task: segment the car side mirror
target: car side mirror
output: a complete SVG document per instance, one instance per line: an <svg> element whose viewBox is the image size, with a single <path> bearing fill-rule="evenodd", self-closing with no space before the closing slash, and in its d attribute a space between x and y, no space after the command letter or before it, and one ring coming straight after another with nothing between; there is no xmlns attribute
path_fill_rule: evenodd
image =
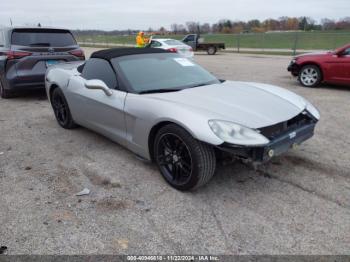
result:
<svg viewBox="0 0 350 262"><path fill-rule="evenodd" d="M340 57L343 56L344 56L344 54L345 50L341 49L342 50L338 50L335 52L336 56Z"/></svg>
<svg viewBox="0 0 350 262"><path fill-rule="evenodd" d="M87 80L85 83L85 86L87 89L102 90L107 96L111 96L113 93L111 89L101 80L95 79L91 80Z"/></svg>

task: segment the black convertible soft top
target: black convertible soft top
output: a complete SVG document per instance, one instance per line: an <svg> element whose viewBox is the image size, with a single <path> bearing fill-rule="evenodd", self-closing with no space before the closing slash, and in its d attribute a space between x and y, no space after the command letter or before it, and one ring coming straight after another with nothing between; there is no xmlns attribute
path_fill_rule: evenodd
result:
<svg viewBox="0 0 350 262"><path fill-rule="evenodd" d="M161 53L171 53L170 51L162 49L156 48L114 48L112 49L107 49L94 52L91 56L91 58L98 58L108 60L118 57L132 55L144 54Z"/></svg>

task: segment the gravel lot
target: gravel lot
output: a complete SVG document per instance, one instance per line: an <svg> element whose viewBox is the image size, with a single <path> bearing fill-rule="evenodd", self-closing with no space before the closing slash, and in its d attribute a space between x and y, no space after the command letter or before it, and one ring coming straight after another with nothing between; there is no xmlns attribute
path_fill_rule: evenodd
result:
<svg viewBox="0 0 350 262"><path fill-rule="evenodd" d="M269 83L285 87L307 98L321 110L322 118L314 137L299 148L273 160L256 171L250 166L239 163L220 167L213 179L208 185L193 193L181 193L169 187L153 165L142 162L131 153L101 136L83 128L67 131L58 126L45 95L41 93L9 100L0 100L0 246L8 246L7 254L214 254L350 254L350 88L327 86L315 89L302 88L285 70L290 57L245 55L222 53L215 56L196 54L196 60L220 78ZM91 195L80 197L74 195L86 187L91 190ZM92 50L87 48L85 53L90 54Z"/></svg>

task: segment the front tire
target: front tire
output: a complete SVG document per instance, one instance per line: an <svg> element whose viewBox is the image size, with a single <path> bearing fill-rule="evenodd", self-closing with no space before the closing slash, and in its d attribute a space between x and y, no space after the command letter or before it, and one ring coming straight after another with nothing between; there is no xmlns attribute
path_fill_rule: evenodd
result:
<svg viewBox="0 0 350 262"><path fill-rule="evenodd" d="M319 85L321 83L322 79L322 75L321 71L319 67L315 65L306 65L302 67L299 73L299 77L298 79L301 84L306 87L315 87Z"/></svg>
<svg viewBox="0 0 350 262"><path fill-rule="evenodd" d="M52 93L51 100L51 104L57 121L60 126L66 129L72 129L76 127L78 127L77 126L73 120L68 104L62 91L60 88L55 88Z"/></svg>
<svg viewBox="0 0 350 262"><path fill-rule="evenodd" d="M207 183L211 179L214 174L216 165L216 160L214 150L211 146L205 144L195 139L184 129L174 124L170 124L161 128L157 133L154 144L154 159L164 179L173 187L179 190L184 191L195 189Z"/></svg>

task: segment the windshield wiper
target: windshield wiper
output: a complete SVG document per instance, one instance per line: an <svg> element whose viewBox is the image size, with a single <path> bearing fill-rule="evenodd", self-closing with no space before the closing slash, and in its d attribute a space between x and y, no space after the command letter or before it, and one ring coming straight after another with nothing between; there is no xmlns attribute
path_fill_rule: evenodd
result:
<svg viewBox="0 0 350 262"><path fill-rule="evenodd" d="M42 46L47 47L51 46L50 43L31 43L30 46Z"/></svg>
<svg viewBox="0 0 350 262"><path fill-rule="evenodd" d="M210 85L212 85L216 83L206 82L206 83L202 83L191 86L188 88L193 88L200 87ZM222 83L226 80L220 80L219 79L220 83Z"/></svg>
<svg viewBox="0 0 350 262"><path fill-rule="evenodd" d="M188 88L193 88L209 85L206 83L201 83L203 84L199 84L191 86Z"/></svg>
<svg viewBox="0 0 350 262"><path fill-rule="evenodd" d="M147 94L156 93L160 93L173 92L180 91L183 89L155 89L151 90L148 90L140 91L139 94Z"/></svg>

